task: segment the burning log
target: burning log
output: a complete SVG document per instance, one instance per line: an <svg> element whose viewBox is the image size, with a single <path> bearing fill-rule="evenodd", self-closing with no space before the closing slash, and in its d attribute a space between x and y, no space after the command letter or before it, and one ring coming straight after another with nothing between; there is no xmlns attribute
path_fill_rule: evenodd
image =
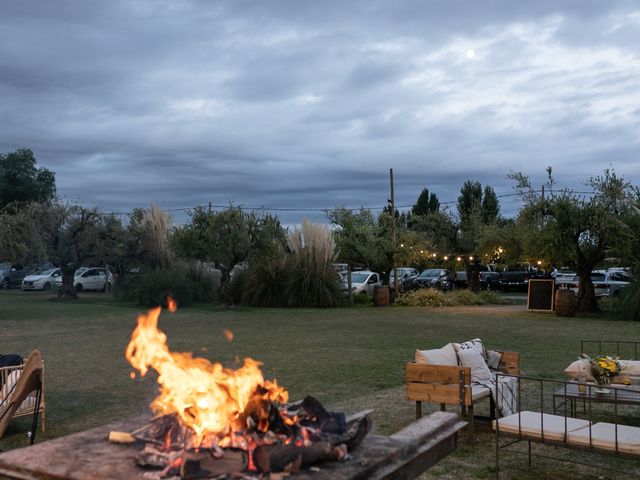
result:
<svg viewBox="0 0 640 480"><path fill-rule="evenodd" d="M209 449L194 451L188 451L184 452L180 469L180 475L182 479L189 480L206 478L242 472L246 470L248 466L248 456L247 452L237 449L224 449L221 457L217 455L213 450Z"/></svg>

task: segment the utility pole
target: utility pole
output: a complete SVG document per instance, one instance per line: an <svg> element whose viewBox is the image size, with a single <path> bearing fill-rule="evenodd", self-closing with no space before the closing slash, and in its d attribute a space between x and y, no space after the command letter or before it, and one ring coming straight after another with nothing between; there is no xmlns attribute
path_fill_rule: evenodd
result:
<svg viewBox="0 0 640 480"><path fill-rule="evenodd" d="M394 251L393 269L394 277L394 291L397 296L398 291L398 287L397 270L395 263L396 234L395 215L394 187L393 169L391 167L390 172L390 194L392 229L392 243Z"/></svg>

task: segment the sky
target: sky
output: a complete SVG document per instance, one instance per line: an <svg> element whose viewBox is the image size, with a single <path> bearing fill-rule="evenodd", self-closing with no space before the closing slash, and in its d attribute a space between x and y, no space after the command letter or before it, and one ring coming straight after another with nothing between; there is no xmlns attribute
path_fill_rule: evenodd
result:
<svg viewBox="0 0 640 480"><path fill-rule="evenodd" d="M552 166L558 185L585 191L586 180L610 167L637 186L640 177L640 2L607 0L539 0L535 2L456 0L279 1L137 0L2 0L0 7L0 153L30 147L41 165L55 172L58 194L65 200L111 212L124 212L153 203L171 212L177 224L187 220L184 209L198 205L262 207L278 215L284 224L297 225L305 218L326 222L323 210L338 206L380 208L390 199L389 168L394 170L396 206L413 205L424 187L452 209L466 179L492 186L500 198L503 216L514 216L521 204L506 173L517 170L529 175L535 185L544 183L546 166Z"/></svg>

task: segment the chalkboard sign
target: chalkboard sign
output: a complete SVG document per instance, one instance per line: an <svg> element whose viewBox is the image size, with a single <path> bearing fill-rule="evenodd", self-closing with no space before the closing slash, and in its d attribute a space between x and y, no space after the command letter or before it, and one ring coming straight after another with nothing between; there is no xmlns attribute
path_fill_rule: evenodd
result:
<svg viewBox="0 0 640 480"><path fill-rule="evenodd" d="M537 279L535 280L529 280L528 293L528 309L536 311L554 311L555 287L555 281L552 279Z"/></svg>

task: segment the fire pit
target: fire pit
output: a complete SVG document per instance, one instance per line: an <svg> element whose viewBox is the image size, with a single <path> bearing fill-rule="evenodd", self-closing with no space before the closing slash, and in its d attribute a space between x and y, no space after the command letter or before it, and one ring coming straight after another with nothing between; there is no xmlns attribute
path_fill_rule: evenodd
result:
<svg viewBox="0 0 640 480"><path fill-rule="evenodd" d="M140 317L124 355L143 377L151 368L158 373L159 394L150 406L157 417L147 421L136 420L83 432L25 449L0 455L0 473L19 478L144 478L149 479L262 478L266 475L325 478L321 473L339 469L341 478L370 478L373 472L384 472L389 465L420 465L424 468L456 447L457 431L465 424L445 413L411 426L391 437L371 437L363 448L358 449L371 428L371 419L367 412L348 417L341 413L329 412L312 396L293 404L288 402L288 392L274 381L264 379L258 361L246 357L243 365L235 370L186 353L170 352L166 335L158 329L159 307ZM423 445L431 445L435 450L428 455ZM168 299L169 311L175 311L175 303Z"/></svg>
<svg viewBox="0 0 640 480"><path fill-rule="evenodd" d="M128 445L109 443L107 439L111 431L134 431L148 423L150 418L138 418L107 425L24 448L14 450L0 454L0 476L4 475L10 478L34 480L100 480L113 479L148 480L148 472L137 465L138 448ZM376 479L408 479L416 477L456 448L458 431L466 425L453 412L436 412L417 421L391 436L368 435L360 445L350 454L351 458L345 461L323 463L317 469L300 471L285 478L289 480L309 480L342 479L347 480ZM277 479L286 476L282 474L270 474L263 478ZM241 476L228 476L228 478L244 478Z"/></svg>

